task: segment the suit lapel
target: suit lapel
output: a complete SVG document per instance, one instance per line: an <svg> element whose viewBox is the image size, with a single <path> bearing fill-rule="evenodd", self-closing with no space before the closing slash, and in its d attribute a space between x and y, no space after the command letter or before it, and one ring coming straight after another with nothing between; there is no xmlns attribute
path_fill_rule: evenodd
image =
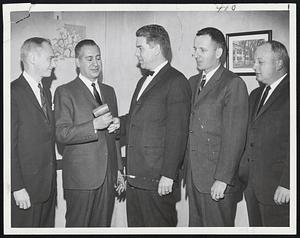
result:
<svg viewBox="0 0 300 238"><path fill-rule="evenodd" d="M251 105L251 111L252 109L250 116L251 114L251 122L253 122L256 118L256 116L260 100L260 99L262 95L263 89L264 91L264 86L261 86L259 89L258 93L257 91L257 95L258 95L253 103L252 107Z"/></svg>
<svg viewBox="0 0 300 238"><path fill-rule="evenodd" d="M213 75L209 80L207 84L204 87L199 95L197 95L197 91L198 83L196 86L194 106L195 107L200 103L202 98L203 98L213 89L220 79L222 74L224 70L224 67L221 65L219 68ZM202 77L202 73L201 72L201 76L200 79Z"/></svg>
<svg viewBox="0 0 300 238"><path fill-rule="evenodd" d="M112 100L111 94L106 90L104 88L103 84L99 82L98 81L100 92L102 99L103 104L105 103L109 104L108 105L113 103Z"/></svg>
<svg viewBox="0 0 300 238"><path fill-rule="evenodd" d="M168 62L155 76L149 84L145 89L141 96L140 96L139 100L145 96L159 81L163 79L162 75L170 68L170 64Z"/></svg>
<svg viewBox="0 0 300 238"><path fill-rule="evenodd" d="M267 110L269 109L272 104L276 101L278 97L280 97L281 92L283 87L288 83L288 76L286 76L275 89L266 102L261 108L261 109L257 115L256 114L256 118L257 118ZM259 99L258 102L260 101ZM257 111L257 106L256 109Z"/></svg>
<svg viewBox="0 0 300 238"><path fill-rule="evenodd" d="M96 100L88 88L84 83L78 76L75 80L76 84L77 84L79 89L80 89L80 93L82 93L87 99L89 101L96 107L98 107L99 106Z"/></svg>
<svg viewBox="0 0 300 238"><path fill-rule="evenodd" d="M23 88L28 96L32 102L33 105L39 110L43 117L45 117L44 113L41 106L40 105L32 89L25 78L24 78L23 74L20 78L20 81L23 87Z"/></svg>
<svg viewBox="0 0 300 238"><path fill-rule="evenodd" d="M131 114L135 114L141 106L143 102L145 97L149 92L159 81L163 80L163 76L166 72L171 67L169 63L167 63L157 74L152 80L149 84L145 89L139 99L137 101L137 97L140 91L142 86L146 79L145 75L139 82L135 91L134 96L133 94L132 104L131 106L132 110Z"/></svg>
<svg viewBox="0 0 300 238"><path fill-rule="evenodd" d="M195 102L196 95L198 87L199 84L202 76L202 74L198 74L191 79L190 80L190 84L192 92L192 102L193 102L192 104L196 103Z"/></svg>
<svg viewBox="0 0 300 238"><path fill-rule="evenodd" d="M139 100L137 100L138 94L141 89L142 86L146 79L146 76L143 76L138 82L132 98L130 106L130 112L129 112L131 115L136 112L137 107L138 109L138 104L142 103L141 102L139 97Z"/></svg>

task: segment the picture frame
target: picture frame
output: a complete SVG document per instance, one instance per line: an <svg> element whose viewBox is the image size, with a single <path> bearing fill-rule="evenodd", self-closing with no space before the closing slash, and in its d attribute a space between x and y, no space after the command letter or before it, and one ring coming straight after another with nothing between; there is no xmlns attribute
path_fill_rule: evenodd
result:
<svg viewBox="0 0 300 238"><path fill-rule="evenodd" d="M264 41L268 41L272 39L272 30L261 30L263 31L240 32L236 33L232 33L226 34L226 41L228 53L228 56L226 60L226 65L228 69L238 75L255 75L255 72L253 68L254 62L254 53L258 45Z"/></svg>

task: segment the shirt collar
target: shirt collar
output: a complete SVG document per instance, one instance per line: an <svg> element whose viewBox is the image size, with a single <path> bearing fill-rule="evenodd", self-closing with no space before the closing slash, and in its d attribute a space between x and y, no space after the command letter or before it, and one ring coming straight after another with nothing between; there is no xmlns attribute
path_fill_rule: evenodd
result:
<svg viewBox="0 0 300 238"><path fill-rule="evenodd" d="M271 89L275 89L284 78L287 74L288 73L285 74L277 80L271 84L269 85Z"/></svg>
<svg viewBox="0 0 300 238"><path fill-rule="evenodd" d="M97 81L97 79L93 81L90 79L84 76L83 76L80 72L79 77L84 83L88 88L90 88L92 83L95 83L96 87L98 86Z"/></svg>
<svg viewBox="0 0 300 238"><path fill-rule="evenodd" d="M40 82L42 87L43 86L41 82L41 79L38 83L35 79L33 79L24 69L23 74L24 77L31 87L32 88L38 87L38 85Z"/></svg>
<svg viewBox="0 0 300 238"><path fill-rule="evenodd" d="M169 61L165 61L159 65L153 70L154 72L155 73L151 76L154 77L168 62Z"/></svg>
<svg viewBox="0 0 300 238"><path fill-rule="evenodd" d="M206 74L204 70L202 74L202 75L206 75L206 82L210 79L219 68L221 64L220 63L217 67Z"/></svg>

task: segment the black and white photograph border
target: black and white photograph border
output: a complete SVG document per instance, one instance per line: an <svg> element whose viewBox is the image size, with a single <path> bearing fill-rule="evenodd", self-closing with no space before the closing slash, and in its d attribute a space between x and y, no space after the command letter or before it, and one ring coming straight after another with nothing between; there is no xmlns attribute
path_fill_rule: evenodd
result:
<svg viewBox="0 0 300 238"><path fill-rule="evenodd" d="M263 4L172 4L165 5L155 4L39 4L23 3L25 4L3 4L3 50L4 54L3 63L3 108L4 112L3 129L4 155L3 168L4 234L151 234L292 234L296 234L297 222L296 216L297 206L296 175L296 144L297 138L296 113L296 4L283 3ZM272 30L272 39L281 41L285 44L290 56L290 192L290 227L249 227L247 218L245 200L239 202L235 227L187 227L188 215L183 210L188 210L185 195L185 188L181 187L181 200L176 206L178 214L178 227L174 228L126 228L126 210L124 203L116 201L113 217L114 227L108 228L64 228L64 222L65 202L63 198L61 170L57 170L57 177L58 191L55 228L11 228L11 186L10 181L11 175L10 158L11 154L10 139L10 83L20 75L21 71L19 55L22 43L29 37L38 36L48 38L57 48L58 66L55 72L57 77L52 83L51 90L53 95L56 87L73 79L76 74L75 69L74 57L71 52L74 46L73 42L68 46L60 48L59 37L63 34L73 40L85 37L93 39L100 45L103 62L103 79L105 83L114 87L118 100L119 116L127 113L134 88L140 76L139 70L135 67L137 62L135 56L135 31L144 24L162 24L169 31L173 53L173 59L172 64L182 71L187 78L197 73L195 61L192 56L193 50L193 40L197 31L204 27L211 26L221 29L223 34L235 32L263 30ZM249 93L258 86L254 76L247 75L242 79L246 82ZM285 33L279 33L280 21L287 22L288 28L282 29ZM61 155L57 154L57 159L61 161ZM279 24L271 21L276 18ZM80 16L75 20L75 13ZM125 154L124 147L121 153ZM285 15L285 18L277 17Z"/></svg>

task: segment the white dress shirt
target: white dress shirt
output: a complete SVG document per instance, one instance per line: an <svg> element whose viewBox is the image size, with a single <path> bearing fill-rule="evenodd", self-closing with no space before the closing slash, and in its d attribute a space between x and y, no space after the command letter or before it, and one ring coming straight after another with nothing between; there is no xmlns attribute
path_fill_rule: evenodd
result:
<svg viewBox="0 0 300 238"><path fill-rule="evenodd" d="M165 61L154 69L154 73L151 77L151 75L147 76L147 77L142 86L138 95L137 100L138 100L146 88L157 74L168 62L169 61Z"/></svg>
<svg viewBox="0 0 300 238"><path fill-rule="evenodd" d="M203 87L207 84L210 79L219 68L220 67L220 63L216 68L206 74L205 71L203 71L202 76L202 78L204 74L206 76L206 80L204 85L203 86Z"/></svg>
<svg viewBox="0 0 300 238"><path fill-rule="evenodd" d="M280 83L284 78L287 74L287 73L280 78L274 82L270 85L269 84L270 88L270 89L266 98L263 105L265 104L273 92ZM266 87L265 87L263 92L262 94L263 96L263 94L266 89Z"/></svg>
<svg viewBox="0 0 300 238"><path fill-rule="evenodd" d="M95 86L100 96L101 101L102 99L102 98L98 82L97 80L93 81L92 81L86 77L84 76L83 76L80 72L79 77L87 87L93 96L94 98L94 95L92 83L95 83Z"/></svg>
<svg viewBox="0 0 300 238"><path fill-rule="evenodd" d="M40 90L38 86L39 83L40 83L42 87L43 87L42 83L40 82L42 81L38 82L31 77L26 71L23 71L23 75L26 81L27 81L31 88L33 92L41 107L42 107L41 100Z"/></svg>

